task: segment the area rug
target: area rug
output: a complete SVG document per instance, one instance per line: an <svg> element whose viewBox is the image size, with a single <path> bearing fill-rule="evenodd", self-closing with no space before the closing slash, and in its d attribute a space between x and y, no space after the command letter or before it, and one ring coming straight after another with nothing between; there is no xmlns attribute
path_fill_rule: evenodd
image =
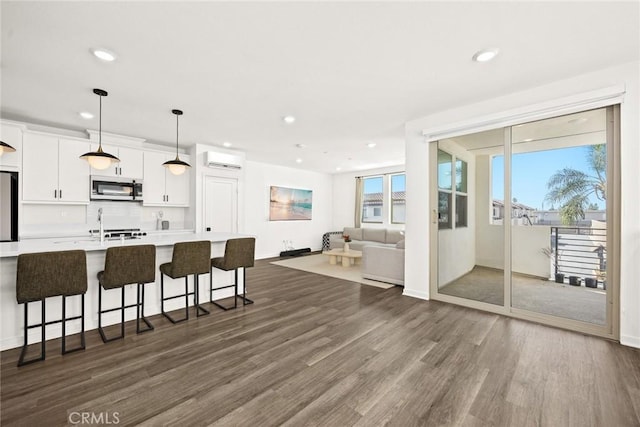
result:
<svg viewBox="0 0 640 427"><path fill-rule="evenodd" d="M361 278L361 268L359 264L349 267L342 267L341 264L333 265L329 264L329 257L321 254L312 255L297 257L289 259L271 262L271 264L322 275L337 278L370 286L386 289L394 287L395 285L367 279Z"/></svg>

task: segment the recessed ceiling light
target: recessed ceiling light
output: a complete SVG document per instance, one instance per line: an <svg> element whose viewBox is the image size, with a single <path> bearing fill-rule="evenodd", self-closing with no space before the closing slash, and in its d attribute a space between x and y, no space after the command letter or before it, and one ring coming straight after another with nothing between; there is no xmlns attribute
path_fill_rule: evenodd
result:
<svg viewBox="0 0 640 427"><path fill-rule="evenodd" d="M233 145L230 142L226 141L221 144L225 147L230 147Z"/></svg>
<svg viewBox="0 0 640 427"><path fill-rule="evenodd" d="M299 143L295 145L297 146L295 147L300 148L304 148L307 146L304 144Z"/></svg>
<svg viewBox="0 0 640 427"><path fill-rule="evenodd" d="M376 145L376 143L372 142L368 143L367 142L367 147L370 148L374 148Z"/></svg>
<svg viewBox="0 0 640 427"><path fill-rule="evenodd" d="M340 171L341 169L341 167L336 167L336 171Z"/></svg>
<svg viewBox="0 0 640 427"><path fill-rule="evenodd" d="M107 62L111 62L115 60L116 59L116 55L112 52L105 49L99 48L95 49L90 49L93 54L93 55L102 60Z"/></svg>
<svg viewBox="0 0 640 427"><path fill-rule="evenodd" d="M477 52L473 55L472 59L477 62L487 62L491 60L498 54L499 50L500 49L494 48L492 49L484 49Z"/></svg>
<svg viewBox="0 0 640 427"><path fill-rule="evenodd" d="M283 117L283 121L288 124L291 124L295 122L296 118L294 116L288 115Z"/></svg>
<svg viewBox="0 0 640 427"><path fill-rule="evenodd" d="M524 139L523 142L528 142L533 141L533 138L526 138L528 139Z"/></svg>
<svg viewBox="0 0 640 427"><path fill-rule="evenodd" d="M95 117L94 116L92 113L88 112L80 112L79 115L84 119L89 120Z"/></svg>
<svg viewBox="0 0 640 427"><path fill-rule="evenodd" d="M300 158L298 158L294 161L296 161L296 163L302 163L302 159Z"/></svg>

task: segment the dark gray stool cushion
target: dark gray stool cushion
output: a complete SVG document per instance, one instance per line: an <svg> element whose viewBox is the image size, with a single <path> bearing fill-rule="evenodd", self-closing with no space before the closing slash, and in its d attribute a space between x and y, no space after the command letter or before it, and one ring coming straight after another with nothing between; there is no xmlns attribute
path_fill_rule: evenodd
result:
<svg viewBox="0 0 640 427"><path fill-rule="evenodd" d="M132 246L111 247L107 249L105 263L105 270L98 273L98 280L104 289L111 289L121 287L129 284L146 283L155 282L156 248L154 245L138 245Z"/></svg>
<svg viewBox="0 0 640 427"><path fill-rule="evenodd" d="M193 242L180 242L175 244L173 248L172 262L160 265L160 271L164 274L172 278L177 278L184 277L191 274L205 274L210 272L211 245L211 241L197 241Z"/></svg>
<svg viewBox="0 0 640 427"><path fill-rule="evenodd" d="M86 253L82 250L73 250L69 251L45 252L19 255L17 261L17 272L16 293L18 304L44 299L48 297L78 295L86 293L87 289L87 276Z"/></svg>
<svg viewBox="0 0 640 427"><path fill-rule="evenodd" d="M239 238L237 239L231 239L226 242L224 257L218 257L211 259L211 267L226 271L234 270L240 268L254 267L255 238Z"/></svg>

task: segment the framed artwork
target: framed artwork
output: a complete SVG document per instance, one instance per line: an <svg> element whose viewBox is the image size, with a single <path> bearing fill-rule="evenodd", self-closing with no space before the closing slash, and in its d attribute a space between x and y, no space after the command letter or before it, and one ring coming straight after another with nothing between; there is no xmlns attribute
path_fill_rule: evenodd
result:
<svg viewBox="0 0 640 427"><path fill-rule="evenodd" d="M312 220L312 190L297 189L275 186L270 186L270 198L269 221Z"/></svg>

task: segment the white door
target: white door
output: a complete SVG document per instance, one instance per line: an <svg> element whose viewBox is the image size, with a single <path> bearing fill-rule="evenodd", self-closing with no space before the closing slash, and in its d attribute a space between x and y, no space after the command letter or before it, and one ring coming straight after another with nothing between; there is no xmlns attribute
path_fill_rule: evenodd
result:
<svg viewBox="0 0 640 427"><path fill-rule="evenodd" d="M237 215L238 183L236 179L213 177L207 176L205 179L204 225L203 223L204 231L225 232L236 233L238 220Z"/></svg>

